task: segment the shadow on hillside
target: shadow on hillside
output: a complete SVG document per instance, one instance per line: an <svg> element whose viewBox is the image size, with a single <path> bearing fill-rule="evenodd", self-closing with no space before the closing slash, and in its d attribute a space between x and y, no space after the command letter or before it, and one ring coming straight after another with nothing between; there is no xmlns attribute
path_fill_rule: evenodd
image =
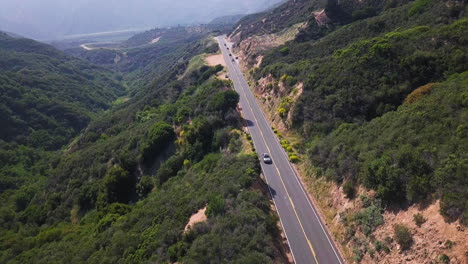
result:
<svg viewBox="0 0 468 264"><path fill-rule="evenodd" d="M395 215L399 213L401 211L406 211L412 206L416 205L419 211L420 210L424 210L426 209L436 201L432 199L427 199L417 202L408 202L408 201L401 203L396 203L388 205L385 209L389 212Z"/></svg>

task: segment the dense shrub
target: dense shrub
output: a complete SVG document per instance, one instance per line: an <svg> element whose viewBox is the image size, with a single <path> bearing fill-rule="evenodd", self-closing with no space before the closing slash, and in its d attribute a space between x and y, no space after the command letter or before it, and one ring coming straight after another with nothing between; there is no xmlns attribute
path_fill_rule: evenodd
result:
<svg viewBox="0 0 468 264"><path fill-rule="evenodd" d="M413 242L412 234L411 233L409 229L409 228L404 225L402 225L398 224L394 226L394 237L395 241L399 244L402 250L406 250L410 248Z"/></svg>
<svg viewBox="0 0 468 264"><path fill-rule="evenodd" d="M363 19L374 16L377 14L377 10L375 8L369 7L365 7L362 9L356 10L352 12L352 20L356 21L357 20Z"/></svg>
<svg viewBox="0 0 468 264"><path fill-rule="evenodd" d="M427 220L424 216L419 213L413 215L413 220L418 227L422 227L420 226L425 223Z"/></svg>
<svg viewBox="0 0 468 264"><path fill-rule="evenodd" d="M222 113L226 113L229 109L234 109L236 108L238 103L239 103L239 97L238 93L232 90L226 90L228 91L223 91L218 93L211 99L210 103L210 107L214 110L218 111L222 111Z"/></svg>
<svg viewBox="0 0 468 264"><path fill-rule="evenodd" d="M411 16L422 12L426 6L427 6L433 1L431 0L416 0L412 5L410 9L409 10L409 15L411 15Z"/></svg>
<svg viewBox="0 0 468 264"><path fill-rule="evenodd" d="M384 223L384 221L382 213L382 209L378 201L374 202L368 207L356 213L353 220L361 227L361 231L367 236L371 235L371 234L376 228Z"/></svg>
<svg viewBox="0 0 468 264"><path fill-rule="evenodd" d="M112 77L112 72L94 66L81 60L69 56L49 46L32 40L12 38L0 32L0 60L2 64L0 68L0 99L2 103L0 107L0 140L51 150L58 150L87 126L93 116L99 112L110 107L115 99L124 94L124 87Z"/></svg>
<svg viewBox="0 0 468 264"><path fill-rule="evenodd" d="M214 196L209 200L206 212L207 216L214 216L219 215L224 213L225 209L225 203L223 198L219 196Z"/></svg>
<svg viewBox="0 0 468 264"><path fill-rule="evenodd" d="M467 88L468 73L455 75L447 81L433 86L430 92L411 103L400 106L398 110L386 114L363 125L349 124L343 124L331 134L316 142L309 153L314 163L326 169L324 175L347 175L368 187L375 190L378 197L383 199L384 203L397 203L403 201L418 202L436 195L441 198L441 213L449 220L460 219L465 222L463 214L467 210L463 202L468 194L462 186L466 186L466 155L459 152L467 147L462 138L465 130L462 117L466 111L461 99ZM339 177L333 180L340 181L344 179Z"/></svg>
<svg viewBox="0 0 468 264"><path fill-rule="evenodd" d="M355 196L356 192L355 188L355 184L354 183L350 181L346 181L343 185L343 191L345 195L348 199L353 199Z"/></svg>
<svg viewBox="0 0 468 264"><path fill-rule="evenodd" d="M300 160L298 156L294 155L290 155L289 158L292 163L298 163Z"/></svg>
<svg viewBox="0 0 468 264"><path fill-rule="evenodd" d="M135 185L135 181L130 174L119 166L115 166L109 169L102 181L102 188L99 195L98 199L98 203L101 207L101 208L108 204L116 202L123 203L127 203L130 198L130 194L134 191Z"/></svg>
<svg viewBox="0 0 468 264"><path fill-rule="evenodd" d="M175 139L175 133L172 127L168 124L161 121L156 123L152 126L148 132L147 140L145 142L142 146L140 151L144 162L148 164L159 153Z"/></svg>
<svg viewBox="0 0 468 264"><path fill-rule="evenodd" d="M283 46L280 50L280 53L284 55L288 55L290 51L290 50L286 45L284 48Z"/></svg>
<svg viewBox="0 0 468 264"><path fill-rule="evenodd" d="M439 260L443 263L450 263L450 259L446 254L442 254L439 256Z"/></svg>
<svg viewBox="0 0 468 264"><path fill-rule="evenodd" d="M179 170L182 169L184 162L185 158L183 155L177 154L164 161L161 165L158 170L156 177L159 181L159 185L161 185L165 182L170 178L176 175Z"/></svg>

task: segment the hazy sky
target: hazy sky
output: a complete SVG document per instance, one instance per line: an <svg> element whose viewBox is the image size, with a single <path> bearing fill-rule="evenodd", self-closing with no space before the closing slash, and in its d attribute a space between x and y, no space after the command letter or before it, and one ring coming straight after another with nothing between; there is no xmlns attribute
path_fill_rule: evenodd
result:
<svg viewBox="0 0 468 264"><path fill-rule="evenodd" d="M214 18L227 15L252 13L266 8L282 0L0 0L0 30L9 31L31 37L43 39L51 39L67 35L133 28L142 28L207 22Z"/></svg>

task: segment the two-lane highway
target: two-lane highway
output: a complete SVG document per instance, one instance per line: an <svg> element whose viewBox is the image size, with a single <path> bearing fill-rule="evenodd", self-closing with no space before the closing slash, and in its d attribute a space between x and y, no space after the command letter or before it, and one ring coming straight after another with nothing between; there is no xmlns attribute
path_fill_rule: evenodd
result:
<svg viewBox="0 0 468 264"><path fill-rule="evenodd" d="M235 89L239 94L243 118L247 120L248 128L258 154L269 153L273 161L271 165L261 162L262 169L266 179L284 231L288 241L295 263L339 264L344 263L329 235L317 214L315 209L289 162L288 157L265 117L248 85L232 52L228 48L232 49L231 44L227 42L224 36L216 37L228 68L229 75L234 84Z"/></svg>

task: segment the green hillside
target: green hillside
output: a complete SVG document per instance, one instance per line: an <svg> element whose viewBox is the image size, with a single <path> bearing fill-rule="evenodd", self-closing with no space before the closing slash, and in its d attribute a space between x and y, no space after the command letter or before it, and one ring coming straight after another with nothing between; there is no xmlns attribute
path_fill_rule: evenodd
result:
<svg viewBox="0 0 468 264"><path fill-rule="evenodd" d="M346 123L318 142L311 142L310 156L314 163L325 169L320 171L322 175L338 181L342 180L359 182L370 188L377 190L377 196L386 201L400 202L406 200L415 203L427 198L442 197L441 213L450 220L462 219L466 221L468 216L465 202L468 195L467 168L468 157L466 151L468 147L467 132L467 118L468 72L450 76L447 81L425 85L413 91L396 111L391 111L362 125ZM344 179L336 179L341 175L347 175Z"/></svg>
<svg viewBox="0 0 468 264"><path fill-rule="evenodd" d="M116 98L124 94L124 89L122 85L115 81L111 72L66 55L49 46L31 40L19 38L12 38L2 33L0 37L0 95L2 103L0 107L0 125L2 129L0 133L0 139L6 142L14 142L25 145L52 150L58 149L84 128L95 114L108 108Z"/></svg>
<svg viewBox="0 0 468 264"><path fill-rule="evenodd" d="M449 220L460 219L467 222L468 209L463 201L467 199L466 171L462 167L466 159L467 141L462 137L466 118L466 105L463 99L467 87L466 72L468 68L468 44L467 40L468 21L464 16L466 7L458 1L419 1L382 6L368 1L368 7L377 10L370 18L362 17L348 20L333 20L333 13L338 9L350 15L356 11L353 1L341 2L328 14L331 20L326 32L306 29L299 33L295 40L266 53L260 68L254 70L254 78L258 80L271 75L278 82L267 86L274 91L280 88L277 83L282 82L287 89L292 89L296 83L304 83L304 91L292 109L292 127L306 138L306 147L301 149L319 169L319 174L340 183L347 182L359 183L377 191L377 196L387 204L397 204L417 202L431 198L443 198L441 212ZM405 99L419 93L439 82L434 87L432 98L408 106L404 105ZM446 166L451 166L452 174ZM447 186L460 186L455 189Z"/></svg>
<svg viewBox="0 0 468 264"><path fill-rule="evenodd" d="M37 41L0 35L0 263L282 263L287 261L287 252L266 186L260 177L260 168L249 136L242 130L242 119L236 108L240 98L229 81L215 77L224 69L221 65L210 67L201 63L201 57L219 51L212 37L231 25L214 25L151 30L136 35L123 43L96 50L73 49L62 52ZM269 102L284 102L275 110L276 120L299 136L291 145L308 167L318 182L333 182L341 186L348 204L358 204L355 210L336 213L333 219L342 227L336 240L349 250L345 256L359 263L365 255L376 261L397 251L392 236L380 237L373 232L386 221L382 213L397 211L411 205L426 205L440 199L440 213L447 222L459 221L462 226L468 224L468 136L468 21L465 1L447 0L326 0L291 0L264 12L243 17L232 30L233 41L246 41L249 46L235 45L234 49L251 49L248 37L275 34L302 22L295 39L273 49L244 53L262 59L260 66L252 68L250 81L263 89ZM205 208L207 220L185 230L190 217ZM396 226L400 234L411 236L406 227ZM361 186L369 192L359 197L357 191Z"/></svg>
<svg viewBox="0 0 468 264"><path fill-rule="evenodd" d="M382 263L396 261L447 263L464 261L466 257L455 244L463 244L466 239L446 231L450 229L463 230L468 223L468 172L467 163L468 141L466 137L468 73L468 23L466 2L455 0L386 0L300 1L288 1L279 7L264 13L247 16L239 22L229 36L234 43L234 51L242 57L241 63L246 67L260 103L264 104L273 125L291 144L302 160L299 165L308 188L323 210L331 231L342 247L348 262ZM274 48L261 42L272 39L281 42L283 32L291 32L299 24L299 29L294 39ZM448 240L450 247L436 246L435 236L439 241ZM436 222L445 228L433 228ZM433 214L436 207L441 215Z"/></svg>
<svg viewBox="0 0 468 264"><path fill-rule="evenodd" d="M221 81L214 77L223 67L189 66L192 57L211 50L213 46L207 35L181 40L155 49L148 47L134 50L147 61L135 61L134 68L119 73L131 92L126 100L104 112L97 111L86 120L85 127L77 137L64 139L68 146L56 152L46 151L34 145L19 145L15 142L3 143L0 153L0 177L2 189L0 193L0 263L172 263L177 261L187 263L224 263L228 259L238 263L271 263L285 258L280 242L276 215L272 212L264 184L259 177L258 158L253 156L245 133L240 130L240 115L234 110L240 97L232 89L230 81ZM183 232L190 216L206 206L207 221L194 226L191 230ZM66 60L82 65L90 65L82 61L63 55L56 63ZM99 97L109 106L117 94ZM76 86L76 92L85 97L87 87ZM138 76L145 72L152 75L141 81ZM55 80L49 79L43 83L55 86ZM82 110L92 113L91 104ZM93 66L93 68L111 74L115 73ZM56 91L57 98L68 98ZM115 81L109 80L106 84L112 85ZM44 111L44 118L51 118ZM52 54L57 52L49 47Z"/></svg>

